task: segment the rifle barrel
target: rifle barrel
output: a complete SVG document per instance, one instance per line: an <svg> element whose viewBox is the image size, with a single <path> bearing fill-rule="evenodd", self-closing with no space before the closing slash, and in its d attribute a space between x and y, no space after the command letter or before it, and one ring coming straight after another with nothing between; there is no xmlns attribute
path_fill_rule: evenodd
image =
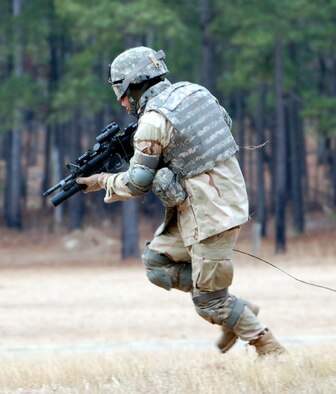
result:
<svg viewBox="0 0 336 394"><path fill-rule="evenodd" d="M67 190L59 193L51 199L52 204L56 207L62 203L70 197L82 190L86 188L86 185L81 185L79 184L75 183Z"/></svg>
<svg viewBox="0 0 336 394"><path fill-rule="evenodd" d="M48 196L56 190L60 188L61 187L61 183L59 183L49 189L43 193L44 198L45 197Z"/></svg>

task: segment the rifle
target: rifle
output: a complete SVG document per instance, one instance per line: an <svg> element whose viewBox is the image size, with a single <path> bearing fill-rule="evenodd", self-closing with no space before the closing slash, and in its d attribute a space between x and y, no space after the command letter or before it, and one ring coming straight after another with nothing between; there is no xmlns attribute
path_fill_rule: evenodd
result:
<svg viewBox="0 0 336 394"><path fill-rule="evenodd" d="M43 193L44 198L59 189L63 190L51 199L52 204L56 207L78 192L85 189L87 185L81 185L76 183L77 177L86 177L103 172L115 173L120 172L132 156L134 152L132 143L133 139L133 135L137 127L137 123L133 123L129 125L123 130L120 129L117 123L113 122L105 127L96 138L96 142L92 149L87 150L84 154L77 158L75 164L67 163L66 166L71 172L67 177Z"/></svg>

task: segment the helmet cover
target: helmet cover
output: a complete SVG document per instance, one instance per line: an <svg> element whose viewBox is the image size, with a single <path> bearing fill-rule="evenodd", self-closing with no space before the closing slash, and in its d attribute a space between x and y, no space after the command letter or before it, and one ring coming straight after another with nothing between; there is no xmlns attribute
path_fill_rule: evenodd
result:
<svg viewBox="0 0 336 394"><path fill-rule="evenodd" d="M157 52L150 48L146 47L136 47L127 50L116 57L116 58L109 67L109 82L111 83L117 97L119 99L124 96L130 84L136 84L161 76L165 75L168 71L167 67L163 60L165 56L164 52L161 50Z"/></svg>

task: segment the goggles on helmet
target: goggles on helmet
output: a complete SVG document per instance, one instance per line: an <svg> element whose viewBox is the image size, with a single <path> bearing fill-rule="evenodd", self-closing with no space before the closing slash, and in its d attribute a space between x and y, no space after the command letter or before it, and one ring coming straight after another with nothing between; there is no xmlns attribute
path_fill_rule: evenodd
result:
<svg viewBox="0 0 336 394"><path fill-rule="evenodd" d="M113 87L114 92L117 97L118 101L120 99L124 96L126 92L124 91L122 83L118 83L116 84L112 84L112 89Z"/></svg>
<svg viewBox="0 0 336 394"><path fill-rule="evenodd" d="M122 98L122 97L125 93L123 87L122 81L121 80L114 83L112 82L111 73L111 64L109 64L108 69L108 82L111 84L115 94L118 100Z"/></svg>

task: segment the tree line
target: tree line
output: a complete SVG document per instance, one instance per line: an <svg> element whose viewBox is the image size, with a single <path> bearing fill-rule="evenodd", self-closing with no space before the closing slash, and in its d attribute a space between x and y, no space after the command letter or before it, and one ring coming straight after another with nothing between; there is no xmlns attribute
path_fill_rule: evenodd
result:
<svg viewBox="0 0 336 394"><path fill-rule="evenodd" d="M93 143L97 131L113 120L124 126L130 121L123 113L107 83L107 68L114 57L127 48L142 45L165 50L170 81L188 80L204 85L217 97L233 118L233 131L240 148L238 157L246 179L250 198L251 212L262 237L266 235L270 218L274 219L275 245L278 252L286 251L286 217L290 212L296 233L304 233L306 215L309 210L324 207L333 210L336 204L336 117L336 1L282 0L221 1L217 0L126 0L122 2L114 0L0 0L0 7L0 131L1 153L0 162L1 224L12 228L25 229L26 212L35 209L45 209L47 202L38 194L33 208L27 205L29 169L40 160L43 171L38 186L40 193L65 176L64 163L75 159ZM96 196L76 196L54 211L53 223L74 229L82 226L85 212L95 205L96 215L103 217L110 208L105 207L100 194ZM137 254L137 201L121 203L123 214L123 237L131 241L124 243L124 256ZM154 197L149 195L150 208L156 213L161 209ZM317 165L313 181L309 165L312 154Z"/></svg>

